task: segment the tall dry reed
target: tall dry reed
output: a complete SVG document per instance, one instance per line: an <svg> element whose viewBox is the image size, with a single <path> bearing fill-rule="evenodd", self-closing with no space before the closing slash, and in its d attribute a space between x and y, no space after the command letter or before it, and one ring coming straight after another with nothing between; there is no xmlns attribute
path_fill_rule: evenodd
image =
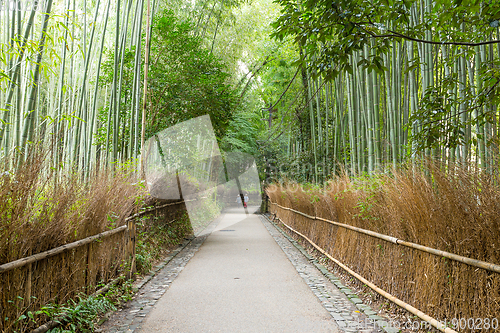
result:
<svg viewBox="0 0 500 333"><path fill-rule="evenodd" d="M324 188L286 184L269 188L268 193L272 201L302 212L396 237L408 241L500 265L500 187L492 176L473 169L457 166L445 168L438 164L427 163L424 169L409 167L388 175L351 179L346 176L340 177L331 182ZM272 211L294 228L304 234L335 257L368 279L387 291L440 320L462 318L500 319L500 274L490 272L447 259L408 248L319 221L313 221L297 214L271 206Z"/></svg>

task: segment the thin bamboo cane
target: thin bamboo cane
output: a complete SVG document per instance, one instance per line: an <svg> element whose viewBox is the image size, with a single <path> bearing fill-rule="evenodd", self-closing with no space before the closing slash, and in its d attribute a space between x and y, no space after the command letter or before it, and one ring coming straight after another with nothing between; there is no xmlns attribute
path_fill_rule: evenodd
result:
<svg viewBox="0 0 500 333"><path fill-rule="evenodd" d="M354 96L352 92L354 84L354 76L347 74L346 77L346 86L348 114L349 134L350 156L351 174L355 174L357 169L357 165L356 134L356 114L354 104Z"/></svg>
<svg viewBox="0 0 500 333"><path fill-rule="evenodd" d="M372 69L369 74L369 83L371 86L371 91L370 100L372 104L372 121L373 129L372 133L373 137L374 157L374 164L375 168L379 168L382 161L381 142L380 110L379 109L380 96L379 91L379 75ZM372 48L373 42L369 48L370 57L375 56L374 52Z"/></svg>
<svg viewBox="0 0 500 333"><path fill-rule="evenodd" d="M123 69L125 57L126 44L128 28L129 24L128 25L130 13L132 6L132 0L128 0L128 8L126 11L126 17L122 23L125 27L122 31L121 37L120 56L120 70L118 87L117 100L117 110L115 118L116 140L118 146L120 143L123 149L124 143L124 133L126 125L124 122L122 129L123 131L121 137L122 138L118 137L118 132L120 128L122 121L120 116L121 112L123 80ZM123 150L116 146L117 152ZM122 154L123 160L126 157ZM117 157L116 152L115 154L115 160Z"/></svg>
<svg viewBox="0 0 500 333"><path fill-rule="evenodd" d="M115 136L117 131L116 126L116 118L117 100L120 96L117 96L118 80L119 75L118 74L120 37L120 7L122 1L118 0L116 10L115 42L114 55L113 78L111 92L110 105L109 105L107 122L106 141L106 164L110 163L110 157L116 158L117 146L117 139ZM110 146L111 140L113 144L113 154L109 154ZM111 137L111 129L112 121L113 119L113 137Z"/></svg>
<svg viewBox="0 0 500 333"><path fill-rule="evenodd" d="M307 91L309 110L310 127L311 133L311 137L312 147L314 159L314 182L317 183L318 181L318 173L317 156L317 152L316 131L315 126L314 111L312 99L313 98L311 85L312 85L310 74L306 68L307 74L307 79L308 83L307 86Z"/></svg>

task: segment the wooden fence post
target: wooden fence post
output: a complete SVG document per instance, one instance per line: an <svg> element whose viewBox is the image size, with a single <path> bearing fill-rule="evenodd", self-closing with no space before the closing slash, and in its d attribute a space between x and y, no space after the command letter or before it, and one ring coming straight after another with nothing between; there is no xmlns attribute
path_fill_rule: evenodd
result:
<svg viewBox="0 0 500 333"><path fill-rule="evenodd" d="M89 285L91 281L91 259L92 247L92 243L88 243L87 252L86 262L85 279L85 288L87 293L89 293L90 289L90 287Z"/></svg>
<svg viewBox="0 0 500 333"><path fill-rule="evenodd" d="M131 280L136 272L136 226L135 219L131 219L127 221L128 231L128 249L130 264L130 268L129 277Z"/></svg>
<svg viewBox="0 0 500 333"><path fill-rule="evenodd" d="M32 267L33 263L30 263L27 268L27 273L25 289L24 302L23 307L28 306L30 306L31 302L32 290Z"/></svg>

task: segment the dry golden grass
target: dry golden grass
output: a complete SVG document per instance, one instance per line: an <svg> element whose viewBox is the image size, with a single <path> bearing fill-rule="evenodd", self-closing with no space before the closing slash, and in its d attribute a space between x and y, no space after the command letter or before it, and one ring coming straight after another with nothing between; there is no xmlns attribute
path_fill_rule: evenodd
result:
<svg viewBox="0 0 500 333"><path fill-rule="evenodd" d="M0 264L6 263L76 241L125 224L125 218L134 210L138 189L131 184L132 177L121 171L109 172L103 171L84 182L79 174L58 176L48 168L47 158L49 154L40 149L31 151L26 162L14 172L6 173L8 161L3 165L0 178L0 249ZM11 271L0 273L0 332L8 332L13 330L22 331L27 327L21 327L14 322L19 316L50 302L61 303L81 292L92 293L98 284L115 277L123 271L127 239L126 232L121 232L101 241L92 243Z"/></svg>
<svg viewBox="0 0 500 333"><path fill-rule="evenodd" d="M430 247L493 263L500 264L500 188L492 176L478 171L455 166L445 171L439 164L426 163L424 172L412 167L386 175L353 179L346 176L340 177L329 183L324 189L288 184L268 188L268 194L272 201L305 213L371 230ZM288 224L308 237L335 257L380 287L423 311L440 320L458 318L500 318L500 274L490 272L447 259L383 241L320 221L314 221L272 205L271 209Z"/></svg>

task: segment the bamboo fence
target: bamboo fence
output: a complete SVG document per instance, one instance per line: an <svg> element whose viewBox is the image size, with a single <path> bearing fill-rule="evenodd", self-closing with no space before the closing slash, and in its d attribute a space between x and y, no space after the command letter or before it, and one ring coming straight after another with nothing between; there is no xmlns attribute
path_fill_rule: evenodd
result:
<svg viewBox="0 0 500 333"><path fill-rule="evenodd" d="M121 275L127 275L131 279L135 272L136 218L158 210L185 203L185 201L179 201L151 208L126 218L122 218L119 227L43 252L0 265L0 332L9 332L12 328L16 319L27 312L49 303L63 303L81 293L90 294L96 290L100 284L105 283Z"/></svg>
<svg viewBox="0 0 500 333"><path fill-rule="evenodd" d="M271 205L274 205L280 208L303 216L309 219L314 220L322 221L330 224L348 229L377 238L378 238L397 245L401 245L438 256L447 258L466 264L493 272L500 273L500 265L494 264L458 255L448 252L410 242L405 241L397 238L372 231L329 220L316 216L312 216L296 210L271 202Z"/></svg>
<svg viewBox="0 0 500 333"><path fill-rule="evenodd" d="M428 322L439 330L445 332L455 332L441 324L463 319L470 320L498 318L497 303L489 301L496 299L495 274L500 272L500 265L466 257L402 240L391 236L306 214L300 211L270 201L269 211L288 229L310 243L313 247L361 282L379 294ZM437 275L460 276L465 279L469 278L469 271L476 272L475 276L478 280L469 280L470 290L451 290L452 285L442 286L443 290L428 290L428 286L419 284L419 279L442 279ZM423 303L417 294L426 294L432 291L448 308L438 307L428 301ZM472 292L482 285L479 273L482 269L486 275L492 291L483 290L486 296ZM388 246L376 242L377 239L385 240ZM408 268L407 263L419 268ZM421 271L418 275L413 274L413 270ZM344 247L358 245L355 249ZM445 259L452 259L448 264ZM318 222L311 225L311 221ZM434 318L426 314L431 313ZM402 259L401 253L406 258Z"/></svg>

